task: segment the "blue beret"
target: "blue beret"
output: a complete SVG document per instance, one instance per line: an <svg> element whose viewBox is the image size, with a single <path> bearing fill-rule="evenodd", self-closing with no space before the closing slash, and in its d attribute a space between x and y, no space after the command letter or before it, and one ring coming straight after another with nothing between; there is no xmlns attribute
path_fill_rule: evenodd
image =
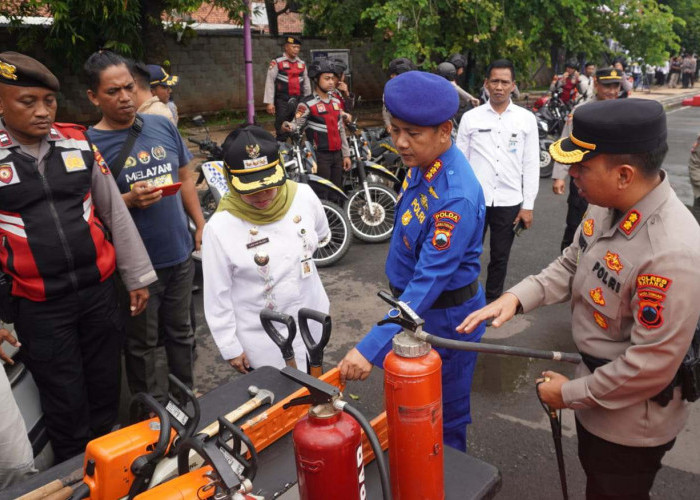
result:
<svg viewBox="0 0 700 500"><path fill-rule="evenodd" d="M459 105L459 98L454 85L444 78L435 74L418 71L411 71L401 74L388 81L384 90L384 104L391 115L399 119L418 126L435 126L449 120L457 113Z"/></svg>

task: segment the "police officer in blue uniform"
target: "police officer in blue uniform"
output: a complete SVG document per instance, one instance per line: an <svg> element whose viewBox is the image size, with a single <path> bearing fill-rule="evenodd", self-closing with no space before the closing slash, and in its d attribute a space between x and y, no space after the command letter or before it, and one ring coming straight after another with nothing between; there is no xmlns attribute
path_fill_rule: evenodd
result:
<svg viewBox="0 0 700 500"><path fill-rule="evenodd" d="M399 74L386 84L384 98L392 138L405 164L410 167L400 193L394 228L385 269L393 295L410 305L426 321L425 331L446 338L478 342L485 331L483 323L466 338L455 331L463 312L476 310L485 304L484 294L478 282L485 211L484 197L480 185L467 160L451 140L452 123L450 119L458 109L459 101L454 85L438 75L415 71ZM471 422L469 394L477 353L437 349L442 359L443 409L444 443L457 449L466 452L466 425ZM380 326L375 325L356 347L351 350L340 363L341 378L365 380L373 365L381 366L391 347L391 338L401 330L397 325L387 324Z"/></svg>

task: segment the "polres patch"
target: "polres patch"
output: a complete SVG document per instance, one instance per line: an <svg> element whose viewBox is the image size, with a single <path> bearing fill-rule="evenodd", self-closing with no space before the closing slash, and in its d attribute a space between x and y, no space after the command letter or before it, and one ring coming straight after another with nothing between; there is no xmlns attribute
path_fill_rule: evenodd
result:
<svg viewBox="0 0 700 500"><path fill-rule="evenodd" d="M655 288L665 292L669 289L672 283L671 279L662 276L651 274L643 274L637 276L637 288Z"/></svg>

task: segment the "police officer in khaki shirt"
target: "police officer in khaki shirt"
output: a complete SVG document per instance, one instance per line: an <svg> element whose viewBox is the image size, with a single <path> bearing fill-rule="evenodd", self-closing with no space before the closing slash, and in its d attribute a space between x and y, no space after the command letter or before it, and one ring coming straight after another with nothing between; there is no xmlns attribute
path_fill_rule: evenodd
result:
<svg viewBox="0 0 700 500"><path fill-rule="evenodd" d="M491 304L467 317L457 330L468 332L489 317L497 328L518 312L528 312L540 306L571 300L573 338L584 359L572 380L553 371L545 371L539 390L543 401L554 409L575 409L580 459L587 476L587 498L647 498L664 454L672 447L689 414L678 387L670 391L670 400L662 401L656 396L671 384L692 339L700 309L700 228L670 187L667 175L660 167L666 152L666 117L661 105L653 101L632 99L595 102L582 107L574 114L572 133L549 148L555 160L571 166L569 171L581 195L591 204L569 247L540 274L528 277Z"/></svg>

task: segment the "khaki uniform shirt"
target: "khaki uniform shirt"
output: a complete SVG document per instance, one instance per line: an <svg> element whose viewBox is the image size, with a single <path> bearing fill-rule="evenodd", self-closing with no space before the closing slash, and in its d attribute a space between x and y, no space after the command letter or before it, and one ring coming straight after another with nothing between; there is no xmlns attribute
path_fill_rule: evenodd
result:
<svg viewBox="0 0 700 500"><path fill-rule="evenodd" d="M689 347L700 312L700 228L691 214L673 192L663 171L663 181L617 221L614 210L591 205L570 246L540 274L528 277L509 291L517 296L525 313L539 306L571 300L573 338L579 351L595 357L612 361L590 373L584 363L578 365L575 378L563 384L562 393L565 404L576 411L577 418L588 431L606 440L627 446L650 447L667 443L681 431L687 419L688 411L677 387L673 398L665 408L650 400L670 383Z"/></svg>
<svg viewBox="0 0 700 500"><path fill-rule="evenodd" d="M160 101L160 100L157 96L153 96L142 103L137 110L137 113L146 114L157 115L165 117L175 125L177 125L177 122L172 112L168 106Z"/></svg>

